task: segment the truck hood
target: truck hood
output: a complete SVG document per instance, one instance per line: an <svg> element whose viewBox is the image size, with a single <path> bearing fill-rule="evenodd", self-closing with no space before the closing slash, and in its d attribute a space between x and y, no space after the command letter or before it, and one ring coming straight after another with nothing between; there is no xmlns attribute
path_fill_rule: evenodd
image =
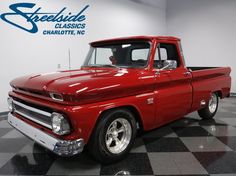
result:
<svg viewBox="0 0 236 176"><path fill-rule="evenodd" d="M90 102L98 101L126 96L137 94L149 91L150 87L145 85L151 84L152 80L148 72L144 71L140 69L127 69L105 68L85 68L80 70L64 71L56 72L52 73L38 74L26 76L14 79L11 83L11 86L17 89L21 90L25 90L29 92L39 94L43 94L51 92L55 93L59 93L68 98L66 99L72 99L73 96L73 101L78 101L82 103L83 101Z"/></svg>

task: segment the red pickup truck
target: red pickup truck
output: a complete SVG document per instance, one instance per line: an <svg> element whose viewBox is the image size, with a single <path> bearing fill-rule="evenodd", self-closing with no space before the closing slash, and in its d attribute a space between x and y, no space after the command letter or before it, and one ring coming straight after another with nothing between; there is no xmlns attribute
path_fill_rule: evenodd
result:
<svg viewBox="0 0 236 176"><path fill-rule="evenodd" d="M114 39L92 42L86 59L81 69L42 74L36 74L15 79L11 82L12 91L10 91L8 101L10 112L8 116L8 122L15 128L41 145L59 155L66 156L74 155L81 152L85 146L96 159L104 163L109 163L122 159L131 149L138 130L145 131L153 129L180 118L193 111L198 111L200 117L204 119L212 119L218 109L218 98L229 97L231 84L230 67L186 67L181 46L180 39L174 37L152 36L140 36Z"/></svg>

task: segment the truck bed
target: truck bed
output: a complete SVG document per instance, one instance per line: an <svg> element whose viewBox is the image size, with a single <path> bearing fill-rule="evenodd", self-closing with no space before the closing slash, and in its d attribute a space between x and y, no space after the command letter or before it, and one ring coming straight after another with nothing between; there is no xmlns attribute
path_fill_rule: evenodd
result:
<svg viewBox="0 0 236 176"><path fill-rule="evenodd" d="M211 93L212 92L218 92L221 98L228 97L230 93L231 82L231 78L230 75L231 69L228 67L186 67L191 70L192 77L193 95L193 99L192 110L194 111L199 109L199 103L203 100L208 100Z"/></svg>

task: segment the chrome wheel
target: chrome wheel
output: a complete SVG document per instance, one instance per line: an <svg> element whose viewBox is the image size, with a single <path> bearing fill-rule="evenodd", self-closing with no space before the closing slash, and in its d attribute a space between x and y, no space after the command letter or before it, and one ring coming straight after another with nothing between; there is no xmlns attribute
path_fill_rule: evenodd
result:
<svg viewBox="0 0 236 176"><path fill-rule="evenodd" d="M209 106L208 104L209 108L209 110L212 114L213 113L216 111L217 107L217 103L218 99L217 101L217 96L214 92L211 96L210 100L209 101Z"/></svg>
<svg viewBox="0 0 236 176"><path fill-rule="evenodd" d="M114 154L118 154L125 150L129 144L131 139L132 133L132 129L130 124L129 121L123 118L119 118L115 120L109 125L109 126L107 130L105 138L105 142L106 146L109 151L110 152Z"/></svg>

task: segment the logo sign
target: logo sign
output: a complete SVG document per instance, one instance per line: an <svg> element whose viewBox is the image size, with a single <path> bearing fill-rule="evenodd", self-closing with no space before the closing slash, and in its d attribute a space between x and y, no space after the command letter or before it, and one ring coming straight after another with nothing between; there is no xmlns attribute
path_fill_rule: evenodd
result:
<svg viewBox="0 0 236 176"><path fill-rule="evenodd" d="M34 8L37 5L33 3L17 3L9 6L9 8L11 12L1 14L0 18L4 21L26 32L28 32L34 34L39 32L38 23L48 23L46 24L52 23L53 25L53 29L43 29L42 32L43 35L84 35L85 33L86 23L85 24L86 18L86 17L85 13L89 6L90 5L87 5L74 14L70 12L68 12L66 7L63 8L57 12L53 12L47 13L48 12L43 12L42 7ZM19 22L13 22L16 20L11 20L15 18L16 17L20 17L24 19L26 23L22 24L19 24ZM28 11L24 12L25 9L29 10ZM28 12L30 9L33 12Z"/></svg>

